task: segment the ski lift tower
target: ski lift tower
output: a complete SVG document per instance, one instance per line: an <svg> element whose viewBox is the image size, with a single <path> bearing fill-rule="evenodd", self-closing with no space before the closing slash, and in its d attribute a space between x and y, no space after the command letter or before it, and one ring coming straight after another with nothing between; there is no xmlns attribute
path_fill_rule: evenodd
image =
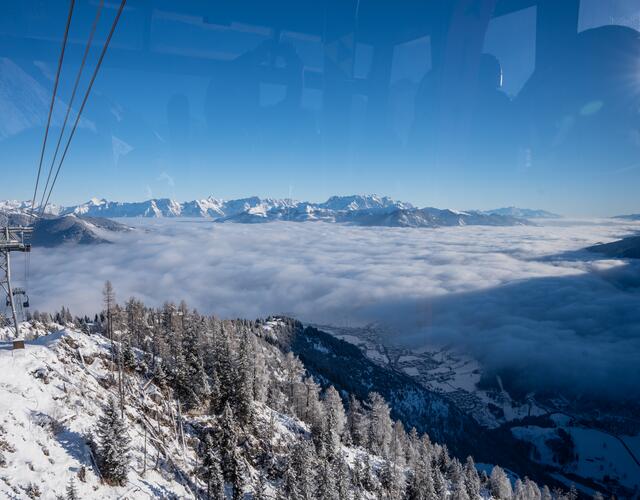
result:
<svg viewBox="0 0 640 500"><path fill-rule="evenodd" d="M19 326L15 301L17 297L12 287L11 280L10 257L11 252L31 252L31 245L25 242L25 237L28 238L32 232L33 228L18 226L12 227L8 226L0 228L0 286L5 291L7 298L7 302L11 309L12 313L15 330L15 337L13 343L14 348L24 348L24 341L20 338Z"/></svg>

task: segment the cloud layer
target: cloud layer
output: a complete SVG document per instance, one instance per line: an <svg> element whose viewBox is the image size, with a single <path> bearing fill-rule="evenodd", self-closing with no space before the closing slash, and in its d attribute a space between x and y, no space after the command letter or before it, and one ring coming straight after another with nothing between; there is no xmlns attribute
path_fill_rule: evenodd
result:
<svg viewBox="0 0 640 500"><path fill-rule="evenodd" d="M332 324L385 322L394 333L390 340L416 348L435 342L455 343L481 359L489 369L526 371L525 385L534 381L537 389L564 385L582 391L638 393L633 381L640 378L640 265L610 260L598 260L565 254L600 241L611 241L638 225L605 221L584 221L540 227L472 227L429 229L360 228L320 223L278 223L263 225L217 224L207 221L161 220L133 222L142 230L116 236L113 245L34 250L31 260L31 306L41 310L54 310L65 304L77 313L92 313L101 308L101 290L104 280L112 280L120 301L134 295L153 305L184 298L193 308L225 317L255 317L284 312L308 321Z"/></svg>

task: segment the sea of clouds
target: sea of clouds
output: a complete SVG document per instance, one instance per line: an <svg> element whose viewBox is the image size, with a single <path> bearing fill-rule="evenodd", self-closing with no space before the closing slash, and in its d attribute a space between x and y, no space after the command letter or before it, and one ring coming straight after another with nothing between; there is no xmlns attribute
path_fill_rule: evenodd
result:
<svg viewBox="0 0 640 500"><path fill-rule="evenodd" d="M113 282L119 301L134 295L150 305L185 299L192 308L224 317L260 317L283 312L306 321L327 324L384 324L390 333L389 341L416 348L435 343L454 345L470 352L493 371L519 371L524 385L531 384L533 389L568 387L580 393L617 396L639 393L640 371L640 263L604 259L578 250L594 243L616 239L640 227L611 220L548 222L543 226L491 227L476 226L434 229L362 228L323 223L219 224L207 220L126 220L137 227L133 232L115 235L113 244L34 249L31 259L31 307L51 311L65 304L75 313L92 314L101 309L101 290L105 279Z"/></svg>

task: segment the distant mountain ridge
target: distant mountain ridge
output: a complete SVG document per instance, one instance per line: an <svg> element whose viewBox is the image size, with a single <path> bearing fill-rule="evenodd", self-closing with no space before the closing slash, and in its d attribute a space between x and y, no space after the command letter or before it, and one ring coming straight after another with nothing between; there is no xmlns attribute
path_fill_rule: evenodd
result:
<svg viewBox="0 0 640 500"><path fill-rule="evenodd" d="M502 226L525 225L530 224L526 219L556 216L546 211L513 208L490 211L458 211L428 207L418 208L407 202L399 201L386 196L368 195L352 195L348 196L333 196L324 202L317 203L285 199L251 197L229 200L210 197L204 199L181 202L166 198L154 199L138 202L118 202L94 198L83 204L67 207L49 206L46 212L55 215L74 215L82 217L113 218L141 217L148 218L175 218L180 217L209 218L221 223L261 223L277 221L289 221L293 222L318 221L364 226L405 227L430 227L477 225ZM29 207L28 202L9 201L0 203L0 212L24 213Z"/></svg>
<svg viewBox="0 0 640 500"><path fill-rule="evenodd" d="M521 208L510 206L512 207L506 207L483 211L482 213L490 215L501 215L527 219L548 218L559 218L562 216L560 215L540 209L533 209Z"/></svg>
<svg viewBox="0 0 640 500"><path fill-rule="evenodd" d="M630 214L626 215L620 215L613 218L617 219L632 221L640 221L640 214Z"/></svg>
<svg viewBox="0 0 640 500"><path fill-rule="evenodd" d="M640 259L640 235L633 235L613 242L597 244L586 248L588 251L605 255L610 258L625 258Z"/></svg>

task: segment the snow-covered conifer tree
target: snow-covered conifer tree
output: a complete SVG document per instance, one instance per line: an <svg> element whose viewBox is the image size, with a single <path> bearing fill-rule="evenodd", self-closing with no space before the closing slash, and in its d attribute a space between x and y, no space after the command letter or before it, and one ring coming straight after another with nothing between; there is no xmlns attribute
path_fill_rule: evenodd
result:
<svg viewBox="0 0 640 500"><path fill-rule="evenodd" d="M207 433L201 443L200 450L200 456L201 462L200 471L200 475L205 483L207 492L207 498L213 500L224 500L225 496L224 489L224 482L221 469L219 455L215 447L211 436Z"/></svg>
<svg viewBox="0 0 640 500"><path fill-rule="evenodd" d="M124 485L127 481L127 477L129 465L129 440L126 427L114 398L110 397L103 409L103 413L98 422L96 433L98 437L98 454L101 474L109 484Z"/></svg>
<svg viewBox="0 0 640 500"><path fill-rule="evenodd" d="M349 406L347 416L347 422L348 432L350 436L350 441L357 446L365 446L368 441L368 420L363 407L359 400L354 397L356 396L350 395Z"/></svg>
<svg viewBox="0 0 640 500"><path fill-rule="evenodd" d="M477 471L473 458L470 456L468 456L464 466L464 481L468 495L473 500L477 499L480 494L480 478Z"/></svg>
<svg viewBox="0 0 640 500"><path fill-rule="evenodd" d="M492 495L496 498L502 500L510 500L513 494L510 481L503 469L498 466L495 466L492 471L490 478L490 487Z"/></svg>
<svg viewBox="0 0 640 500"><path fill-rule="evenodd" d="M80 498L77 491L75 484L74 478L71 478L67 484L66 489L66 500L79 500Z"/></svg>
<svg viewBox="0 0 640 500"><path fill-rule="evenodd" d="M390 410L383 397L376 392L372 392L369 396L368 403L370 410L369 435L369 447L372 452L383 456L387 456L391 440L392 428L392 422L390 416Z"/></svg>
<svg viewBox="0 0 640 500"><path fill-rule="evenodd" d="M244 483L243 478L244 471L243 460L237 449L237 439L238 429L230 406L227 402L222 413L220 423L220 436L219 443L221 458L221 466L225 479L232 484L234 499L241 497Z"/></svg>
<svg viewBox="0 0 640 500"><path fill-rule="evenodd" d="M326 436L328 442L325 443L328 449L333 453L337 451L340 445L342 436L346 425L346 417L342 400L333 386L329 386L326 391L323 402L326 418L326 427L327 431Z"/></svg>

